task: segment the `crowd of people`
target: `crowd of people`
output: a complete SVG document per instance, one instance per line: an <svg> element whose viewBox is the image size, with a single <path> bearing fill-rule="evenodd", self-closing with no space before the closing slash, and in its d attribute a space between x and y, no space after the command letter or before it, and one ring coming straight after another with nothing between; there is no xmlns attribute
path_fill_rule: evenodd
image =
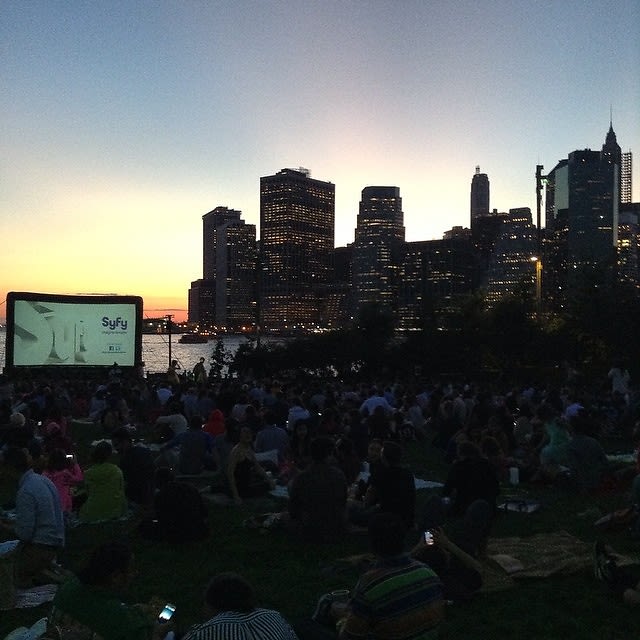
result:
<svg viewBox="0 0 640 640"><path fill-rule="evenodd" d="M206 477L207 490L238 507L279 487L286 489L287 504L276 520L291 537L311 543L336 543L346 536L367 534L378 562L363 575L346 603L336 603L331 612L340 638L385 638L385 623L393 618L396 638L429 637L444 615L444 602L471 599L482 584L481 559L489 537L502 484L516 478L524 483L556 483L566 490L587 493L618 487L631 489L631 504L640 505L639 463L612 467L602 446L605 438L618 438L630 450L637 450L640 434L636 429L637 409L627 370L618 362L596 393L568 385L558 388L529 385L498 391L470 383L380 380L354 383L313 380L208 380L199 361L189 377L172 365L164 379L128 378L119 370L105 379L0 380L0 448L3 466L15 480L14 518L2 525L18 539L15 586L26 588L60 578L57 556L65 544L66 528L130 517L139 519L139 535L175 545L208 538L209 507L191 480ZM83 572L60 587L54 605L55 621L88 627L104 639L166 637L172 624L153 620L154 607L127 610L116 624L109 624L113 595L131 577L131 549L113 544L96 549ZM241 637L229 629L251 629L254 638L296 638L296 633L276 611L258 608L252 586L236 573L214 577L204 593L212 618L185 633L188 640ZM413 471L406 462L408 448L415 452L434 447L450 465L441 490L419 505ZM69 428L73 419L90 420L100 427L103 436L81 461ZM408 531L429 531L409 553L405 548ZM304 638L327 632L304 628ZM402 597L400 585L413 585Z"/></svg>

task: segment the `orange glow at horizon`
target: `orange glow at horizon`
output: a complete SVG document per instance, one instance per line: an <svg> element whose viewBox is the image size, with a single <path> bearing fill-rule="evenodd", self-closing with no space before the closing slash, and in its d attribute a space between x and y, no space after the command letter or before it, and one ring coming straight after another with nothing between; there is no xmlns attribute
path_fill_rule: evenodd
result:
<svg viewBox="0 0 640 640"><path fill-rule="evenodd" d="M147 296L133 292L129 292L121 295L140 295L143 299L143 318L157 318L169 315L173 316L173 321L179 323L187 321L188 311L186 307L186 297L172 296L157 296L151 295ZM12 288L11 291L17 291L56 294L67 294L71 295L80 294L90 294L94 293L98 294L117 293L122 292L104 291L72 291L52 288L50 287L37 289L21 287L23 288ZM6 319L6 309L5 302L8 291L1 290L0 293L1 300L0 307L0 321L4 322Z"/></svg>

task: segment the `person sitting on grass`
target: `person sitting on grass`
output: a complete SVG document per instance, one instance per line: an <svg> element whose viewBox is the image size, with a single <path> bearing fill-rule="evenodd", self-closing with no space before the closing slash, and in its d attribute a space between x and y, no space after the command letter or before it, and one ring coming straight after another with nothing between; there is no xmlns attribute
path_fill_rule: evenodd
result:
<svg viewBox="0 0 640 640"><path fill-rule="evenodd" d="M457 457L450 469L442 491L442 496L451 498L451 515L462 515L473 502L479 499L486 501L495 510L496 500L500 490L499 483L494 470L489 461L481 455L479 448L473 442L463 440L457 446Z"/></svg>
<svg viewBox="0 0 640 640"><path fill-rule="evenodd" d="M255 451L258 453L263 453L274 450L277 451L278 469L283 466L285 459L285 455L289 447L289 436L286 430L276 424L276 415L271 411L267 410L264 415L264 427L258 431L255 438Z"/></svg>
<svg viewBox="0 0 640 640"><path fill-rule="evenodd" d="M408 528L414 527L416 496L415 482L413 474L410 470L402 465L403 448L395 441L384 441L381 453L381 465L377 468L375 474L371 475L368 489L364 499L364 504L369 514L374 511L396 513L402 518Z"/></svg>
<svg viewBox="0 0 640 640"><path fill-rule="evenodd" d="M335 603L332 608L332 615L337 618L337 628L341 639L366 638L370 640L400 640L436 638L438 624L444 619L444 600L441 580L431 568L408 555L404 548L407 529L401 517L395 514L379 513L372 517L369 524L369 537L371 548L377 559L377 563L360 577L347 604Z"/></svg>
<svg viewBox="0 0 640 640"><path fill-rule="evenodd" d="M293 478L289 484L288 525L291 531L300 536L304 541L323 542L332 542L340 540L346 529L347 481L343 472L329 460L334 450L334 441L327 437L318 437L311 441L310 448L312 463Z"/></svg>
<svg viewBox="0 0 640 640"><path fill-rule="evenodd" d="M544 440L538 445L539 451L539 468L531 481L546 482L553 482L558 478L567 462L566 449L570 439L570 435L565 422L559 418L557 409L550 403L545 402L538 407L537 415L544 426Z"/></svg>
<svg viewBox="0 0 640 640"><path fill-rule="evenodd" d="M57 590L49 620L62 631L62 637L89 638L104 640L161 640L172 628L171 623L160 623L156 620L164 602L158 600L145 605L124 602L124 595L135 575L133 554L127 545L121 542L106 542L95 549L84 568L78 575L62 584Z"/></svg>
<svg viewBox="0 0 640 640"><path fill-rule="evenodd" d="M177 467L179 473L185 475L199 475L205 470L213 470L215 466L213 454L215 440L212 435L202 430L203 420L200 415L195 415L190 418L188 430L175 436L161 448L162 455L171 467Z"/></svg>
<svg viewBox="0 0 640 640"><path fill-rule="evenodd" d="M42 584L50 583L50 567L65 544L65 533L64 518L59 494L51 480L33 471L31 457L26 449L10 448L5 453L4 461L11 477L17 483L17 491L15 499L15 520L10 522L0 521L1 527L16 535L18 541L17 562L15 570L14 583L17 588L28 588Z"/></svg>
<svg viewBox="0 0 640 640"><path fill-rule="evenodd" d="M187 431L188 427L188 422L182 410L181 404L179 400L172 399L167 402L166 409L156 420L154 427L156 439L160 442L164 442L174 437L179 434Z"/></svg>
<svg viewBox="0 0 640 640"><path fill-rule="evenodd" d="M175 545L205 539L209 532L207 517L207 510L201 494L196 487L191 484L176 480L171 468L163 467L157 470L155 480L157 491L154 497L153 508L153 518L149 517L142 521L139 528L141 535L145 538L158 541L165 540L170 544Z"/></svg>
<svg viewBox="0 0 640 640"><path fill-rule="evenodd" d="M134 444L131 432L127 427L121 427L112 434L112 445L119 455L118 463L123 475L125 486L125 494L128 500L138 507L148 507L153 499L155 466L152 453L148 448L140 444Z"/></svg>
<svg viewBox="0 0 640 640"><path fill-rule="evenodd" d="M183 636L183 640L238 640L242 639L261 640L298 640L297 635L287 621L276 611L258 607L253 587L241 576L235 573L228 572L219 574L211 579L204 594L205 608L211 615L210 619L194 627Z"/></svg>
<svg viewBox="0 0 640 640"><path fill-rule="evenodd" d="M64 449L56 448L48 455L47 465L42 475L49 478L56 487L60 498L63 512L68 515L73 509L73 502L72 489L81 483L83 479L83 473L73 454L67 454Z"/></svg>
<svg viewBox="0 0 640 640"><path fill-rule="evenodd" d="M289 447L285 453L285 460L281 474L281 481L291 480L295 475L311 464L310 444L312 440L312 436L308 420L298 420L295 424L291 435Z"/></svg>
<svg viewBox="0 0 640 640"><path fill-rule="evenodd" d="M577 491L587 492L594 491L601 487L603 479L608 467L608 462L606 454L600 442L595 438L589 435L590 429L589 417L584 410L580 410L568 420L572 437L565 449L566 461L571 473Z"/></svg>
<svg viewBox="0 0 640 640"><path fill-rule="evenodd" d="M113 452L111 444L107 441L99 441L91 453L91 464L84 474L84 482L87 498L80 508L79 517L81 522L86 523L97 522L121 518L126 515L127 509L123 473L118 466L109 461Z"/></svg>
<svg viewBox="0 0 640 640"><path fill-rule="evenodd" d="M4 425L0 425L0 452L9 447L28 448L34 440L35 432L35 426L31 420L28 421L23 413L15 412L10 415L8 424Z"/></svg>
<svg viewBox="0 0 640 640"><path fill-rule="evenodd" d="M266 494L269 490L275 488L275 481L267 475L266 470L258 463L253 447L253 432L249 427L243 426L240 430L240 439L230 452L226 470L226 475L230 495L236 505L241 505L246 498L255 497Z"/></svg>
<svg viewBox="0 0 640 640"><path fill-rule="evenodd" d="M627 604L637 605L640 604L640 566L638 565L619 567L614 557L606 547L602 541L598 540L595 544L594 551L594 571L596 579L604 582L608 586L618 599Z"/></svg>
<svg viewBox="0 0 640 640"><path fill-rule="evenodd" d="M440 527L425 531L411 553L412 557L428 565L438 576L442 582L444 598L455 603L470 601L481 587L483 582L483 568L480 562L455 544Z"/></svg>

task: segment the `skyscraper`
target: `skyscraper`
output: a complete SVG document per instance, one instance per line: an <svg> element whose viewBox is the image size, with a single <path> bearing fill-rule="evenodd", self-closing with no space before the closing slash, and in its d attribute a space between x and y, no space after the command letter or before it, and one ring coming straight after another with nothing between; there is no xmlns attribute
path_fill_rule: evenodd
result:
<svg viewBox="0 0 640 640"><path fill-rule="evenodd" d="M489 206L490 185L487 174L480 173L480 167L476 166L475 174L472 179L470 194L470 221L472 240L476 256L476 265L474 283L474 288L485 286L487 281L487 272L494 249L496 240L502 228L503 220L507 214L496 210L490 211Z"/></svg>
<svg viewBox="0 0 640 640"><path fill-rule="evenodd" d="M616 252L618 244L619 210L620 206L622 154L611 124L601 151L593 151L589 149L573 151L566 160L561 160L547 176L546 203L545 274L550 276L551 292L546 288L545 294L549 293L556 307L574 295L587 278L596 278L604 284L615 275Z"/></svg>
<svg viewBox="0 0 640 640"><path fill-rule="evenodd" d="M640 284L640 227L639 223L640 215L640 203L623 203L621 207L619 225L617 256L617 264L619 280L637 288Z"/></svg>
<svg viewBox="0 0 640 640"><path fill-rule="evenodd" d="M376 304L390 311L396 311L399 280L399 266L401 258L401 251L405 238L405 232L401 198L399 188L394 186L369 186L362 190L354 242L352 272L355 301L358 311L367 305Z"/></svg>
<svg viewBox="0 0 640 640"><path fill-rule="evenodd" d="M216 271L217 251L217 239L216 230L218 226L231 221L239 221L241 216L241 212L224 206L219 206L202 216L203 230L203 278L207 280L215 278Z"/></svg>
<svg viewBox="0 0 640 640"><path fill-rule="evenodd" d="M450 328L450 321L462 300L469 296L472 290L473 250L468 234L459 233L443 239L405 243L400 269L400 280L398 302L398 329L405 331L419 330L427 327Z"/></svg>
<svg viewBox="0 0 640 640"><path fill-rule="evenodd" d="M215 294L215 325L236 331L256 323L255 292L257 258L256 243L256 227L241 220L231 220L216 227L217 246L216 259Z"/></svg>
<svg viewBox="0 0 640 640"><path fill-rule="evenodd" d="M502 228L496 240L494 250L489 264L486 294L487 306L492 306L502 299L508 296L518 296L531 291L535 280L535 264L531 258L537 257L537 230L532 223L532 213L528 207L510 209L508 215L503 218Z"/></svg>
<svg viewBox="0 0 640 640"><path fill-rule="evenodd" d="M326 288L331 278L335 223L335 184L312 179L306 169L292 169L286 168L273 175L260 178L260 252L259 279L261 324L268 329L288 329L301 328L323 323Z"/></svg>
<svg viewBox="0 0 640 640"><path fill-rule="evenodd" d="M490 209L490 185L488 177L486 173L480 173L480 167L476 165L475 173L472 179L470 197L470 206L471 226L473 229L474 221L479 217L489 215Z"/></svg>
<svg viewBox="0 0 640 640"><path fill-rule="evenodd" d="M632 203L632 151L628 151L621 154L621 194L620 199L621 203Z"/></svg>
<svg viewBox="0 0 640 640"><path fill-rule="evenodd" d="M202 216L203 226L203 280L193 281L189 294L189 320L193 322L205 322L235 330L255 322L256 232L255 225L247 225L241 218L241 212L224 206L219 206Z"/></svg>

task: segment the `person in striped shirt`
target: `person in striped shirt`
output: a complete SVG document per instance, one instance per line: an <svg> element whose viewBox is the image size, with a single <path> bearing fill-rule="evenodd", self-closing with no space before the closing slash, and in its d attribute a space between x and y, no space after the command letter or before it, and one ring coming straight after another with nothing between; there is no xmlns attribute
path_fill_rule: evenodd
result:
<svg viewBox="0 0 640 640"><path fill-rule="evenodd" d="M183 640L245 640L249 637L253 640L299 640L294 631L287 621L276 611L257 607L253 588L242 576L229 572L215 575L209 583L205 592L205 605L212 615L210 619L192 628L183 636Z"/></svg>
<svg viewBox="0 0 640 640"><path fill-rule="evenodd" d="M444 617L444 605L442 583L436 574L426 565L410 557L404 550L406 527L399 515L388 513L379 513L372 517L369 524L369 537L372 550L377 556L377 563L361 576L346 607L345 614L338 622L339 638L349 640L427 640L436 637L436 628Z"/></svg>

